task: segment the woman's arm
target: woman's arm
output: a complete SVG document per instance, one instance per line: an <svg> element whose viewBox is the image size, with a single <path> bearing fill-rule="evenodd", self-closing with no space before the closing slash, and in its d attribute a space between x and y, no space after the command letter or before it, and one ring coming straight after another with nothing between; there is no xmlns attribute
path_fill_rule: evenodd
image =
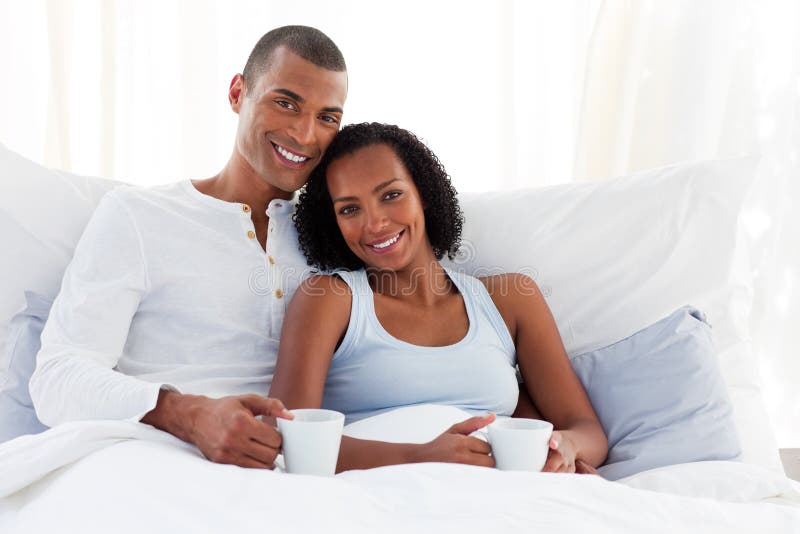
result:
<svg viewBox="0 0 800 534"><path fill-rule="evenodd" d="M525 386L536 408L545 419L553 423L555 431L551 440L551 450L544 471L574 471L576 460L594 467L598 466L605 460L607 453L607 439L587 395L574 371L568 358L551 312L537 285L530 277L514 273L482 279L505 321L514 340L519 364Z"/></svg>
<svg viewBox="0 0 800 534"><path fill-rule="evenodd" d="M456 424L451 427L432 441L424 444L391 443L358 439L343 436L337 467L337 472L353 469L364 469L381 466L405 463L434 462L460 463L488 467L495 467L494 459L489 455L491 448L489 444L482 440L468 435L495 421L495 414L484 416L476 416Z"/></svg>
<svg viewBox="0 0 800 534"><path fill-rule="evenodd" d="M281 400L288 409L321 407L327 373L337 345L346 333L349 322L352 297L349 287L341 279L329 276L315 276L301 284L288 308L282 331L277 366L268 396ZM391 443L343 437L336 472L352 469L361 469L395 464L434 461L464 463L475 465L493 466L495 461L489 456L490 448L485 442L468 435L494 421L494 415L475 417L453 426L434 440L426 444Z"/></svg>
<svg viewBox="0 0 800 534"><path fill-rule="evenodd" d="M270 397L280 399L288 409L307 408L317 408L321 406L326 378L332 357L349 324L352 296L349 288L345 282L333 276L320 275L309 278L300 285L287 310L282 329L276 369L269 392Z"/></svg>

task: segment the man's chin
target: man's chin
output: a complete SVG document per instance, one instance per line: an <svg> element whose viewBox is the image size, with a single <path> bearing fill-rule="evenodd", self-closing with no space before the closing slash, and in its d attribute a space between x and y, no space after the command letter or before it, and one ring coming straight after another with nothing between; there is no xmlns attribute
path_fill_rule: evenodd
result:
<svg viewBox="0 0 800 534"><path fill-rule="evenodd" d="M293 194L305 185L308 179L308 175L285 177L271 177L262 175L262 180L274 188L282 192L290 195Z"/></svg>

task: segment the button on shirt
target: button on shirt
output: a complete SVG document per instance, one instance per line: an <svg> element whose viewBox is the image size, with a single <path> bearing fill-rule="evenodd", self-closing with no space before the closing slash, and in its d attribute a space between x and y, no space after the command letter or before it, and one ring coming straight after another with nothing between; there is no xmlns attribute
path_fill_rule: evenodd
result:
<svg viewBox="0 0 800 534"><path fill-rule="evenodd" d="M274 199L267 209L269 224L266 252L255 238L250 205L222 201L198 192L190 181L154 188L121 187L107 194L100 203L79 242L42 335L42 346L29 388L41 421L51 426L65 421L83 419L139 419L155 406L161 386L214 397L248 393L267 394L275 368L279 336L286 308L301 281L312 273L297 243L297 235L291 219L294 202Z"/></svg>

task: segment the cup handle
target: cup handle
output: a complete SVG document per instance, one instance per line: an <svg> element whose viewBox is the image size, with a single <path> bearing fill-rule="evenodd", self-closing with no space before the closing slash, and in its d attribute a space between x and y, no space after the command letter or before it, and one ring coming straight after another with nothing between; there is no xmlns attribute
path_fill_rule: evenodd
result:
<svg viewBox="0 0 800 534"><path fill-rule="evenodd" d="M286 470L284 457L282 453L281 452L276 458L274 462L275 467L274 471L280 472L282 473L286 473Z"/></svg>
<svg viewBox="0 0 800 534"><path fill-rule="evenodd" d="M286 468L284 455L282 446L279 452L274 461L275 469L273 470L285 473L287 472ZM275 425L274 430L282 437L282 435L279 429Z"/></svg>

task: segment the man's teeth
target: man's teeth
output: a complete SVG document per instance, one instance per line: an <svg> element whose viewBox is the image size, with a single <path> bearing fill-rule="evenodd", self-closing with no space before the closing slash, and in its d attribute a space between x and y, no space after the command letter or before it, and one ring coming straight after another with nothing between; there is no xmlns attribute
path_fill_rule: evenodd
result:
<svg viewBox="0 0 800 534"><path fill-rule="evenodd" d="M380 249L385 248L396 242L399 238L401 234L397 234L397 235L390 239L384 242L379 244L371 245L372 247Z"/></svg>
<svg viewBox="0 0 800 534"><path fill-rule="evenodd" d="M290 152L278 145L275 145L278 152L285 158L296 163L302 162L308 159L307 157L297 155Z"/></svg>

